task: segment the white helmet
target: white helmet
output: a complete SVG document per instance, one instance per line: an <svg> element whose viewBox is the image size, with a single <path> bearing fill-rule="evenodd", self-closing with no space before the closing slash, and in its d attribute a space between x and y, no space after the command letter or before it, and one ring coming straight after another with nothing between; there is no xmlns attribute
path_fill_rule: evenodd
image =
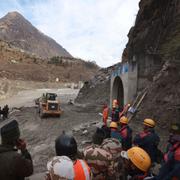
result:
<svg viewBox="0 0 180 180"><path fill-rule="evenodd" d="M75 176L74 173L73 163L71 159L66 156L54 156L52 160L48 161L47 165L47 169L50 176L51 180L59 179L63 178L68 179L74 179Z"/></svg>

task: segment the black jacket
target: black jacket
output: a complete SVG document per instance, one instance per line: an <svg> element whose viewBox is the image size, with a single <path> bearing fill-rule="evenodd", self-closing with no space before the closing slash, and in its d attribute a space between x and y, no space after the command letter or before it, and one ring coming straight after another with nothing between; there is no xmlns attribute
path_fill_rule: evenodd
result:
<svg viewBox="0 0 180 180"><path fill-rule="evenodd" d="M18 150L16 150L11 147L0 145L0 180L24 180L24 178L30 176L33 172L33 166L31 158L31 156L27 150L22 151L21 154L16 151Z"/></svg>

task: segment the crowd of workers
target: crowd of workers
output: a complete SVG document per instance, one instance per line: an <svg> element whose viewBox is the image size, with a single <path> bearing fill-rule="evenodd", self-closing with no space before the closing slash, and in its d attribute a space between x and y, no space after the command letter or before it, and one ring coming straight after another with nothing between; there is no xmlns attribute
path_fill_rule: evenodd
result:
<svg viewBox="0 0 180 180"><path fill-rule="evenodd" d="M160 139L154 128L155 126L155 121L147 118L143 122L144 130L133 137L132 133L133 131L128 124L128 118L124 116L129 106L125 107L126 109L120 110L117 101L113 101L113 106L111 114L111 122L109 128L107 124L108 112L108 107L104 106L103 119L104 124L101 128L97 128L92 138L92 144L79 151L75 138L73 136L67 135L64 131L55 141L55 148L56 154L52 159L47 162L47 171L45 176L45 180L59 180L63 179L72 180L89 180L93 179L98 180L145 180L149 179L156 180L176 180L180 179L180 124L176 123L171 125L169 139L167 149L164 148L164 156L158 148L158 146ZM0 146L0 179L5 180L21 180L29 176L33 173L33 163L30 154L26 148L26 143L20 137L19 125L15 119L1 128L1 135L2 143ZM157 175L152 174L151 170L155 165L157 163L161 163L161 167Z"/></svg>

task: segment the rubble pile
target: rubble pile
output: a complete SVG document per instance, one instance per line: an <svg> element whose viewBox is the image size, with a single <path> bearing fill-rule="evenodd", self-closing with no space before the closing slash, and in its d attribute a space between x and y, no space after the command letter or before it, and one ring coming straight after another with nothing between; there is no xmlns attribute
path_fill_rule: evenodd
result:
<svg viewBox="0 0 180 180"><path fill-rule="evenodd" d="M108 68L104 68L100 69L94 77L89 81L85 82L83 88L82 87L75 101L78 103L95 104L102 104L106 103L109 104L110 84L110 79L112 71L119 65L119 63L109 67Z"/></svg>

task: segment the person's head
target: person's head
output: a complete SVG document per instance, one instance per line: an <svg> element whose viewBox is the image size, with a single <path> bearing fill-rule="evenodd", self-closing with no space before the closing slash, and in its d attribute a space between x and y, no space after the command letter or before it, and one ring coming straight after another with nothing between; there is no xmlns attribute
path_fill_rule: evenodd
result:
<svg viewBox="0 0 180 180"><path fill-rule="evenodd" d="M113 129L117 129L118 127L117 123L113 121L110 123L110 128Z"/></svg>
<svg viewBox="0 0 180 180"><path fill-rule="evenodd" d="M1 134L2 144L6 144L8 145L15 146L17 141L18 140L20 136L20 132L19 128L18 123L16 120L12 120L12 121L5 125L1 128Z"/></svg>
<svg viewBox="0 0 180 180"><path fill-rule="evenodd" d="M67 135L64 133L63 133L58 137L57 137L55 141L55 145L56 155L59 156L67 156L72 159L76 159L75 158L77 154L77 144L75 138L73 136Z"/></svg>
<svg viewBox="0 0 180 180"><path fill-rule="evenodd" d="M120 121L119 121L121 126L127 125L128 123L128 118L126 116L122 116L120 119Z"/></svg>
<svg viewBox="0 0 180 180"><path fill-rule="evenodd" d="M149 118L145 119L144 119L143 123L144 127L143 126L144 130L151 129L155 127L155 121L151 119L147 119Z"/></svg>
<svg viewBox="0 0 180 180"><path fill-rule="evenodd" d="M97 128L95 133L94 134L92 138L93 143L99 145L102 143L106 136L105 131L101 128Z"/></svg>
<svg viewBox="0 0 180 180"><path fill-rule="evenodd" d="M112 108L114 108L118 107L118 103L117 99L114 99L112 104Z"/></svg>
<svg viewBox="0 0 180 180"><path fill-rule="evenodd" d="M108 107L106 103L103 104L103 109L107 108Z"/></svg>
<svg viewBox="0 0 180 180"><path fill-rule="evenodd" d="M178 123L174 123L176 124L172 124L169 130L170 135L169 139L170 143L175 144L173 143L180 142L180 124Z"/></svg>
<svg viewBox="0 0 180 180"><path fill-rule="evenodd" d="M75 176L74 171L74 166L72 161L69 157L65 156L56 156L50 161L48 161L47 166L47 168L50 180L67 180L74 179Z"/></svg>
<svg viewBox="0 0 180 180"><path fill-rule="evenodd" d="M137 147L134 147L130 148L130 149L126 151L122 151L121 153L121 157L122 157L124 161L125 167L128 171L129 172L136 173L134 174L139 173L143 173L141 172L145 173L148 172L151 166L151 161L150 157L147 152L142 149L143 148Z"/></svg>

